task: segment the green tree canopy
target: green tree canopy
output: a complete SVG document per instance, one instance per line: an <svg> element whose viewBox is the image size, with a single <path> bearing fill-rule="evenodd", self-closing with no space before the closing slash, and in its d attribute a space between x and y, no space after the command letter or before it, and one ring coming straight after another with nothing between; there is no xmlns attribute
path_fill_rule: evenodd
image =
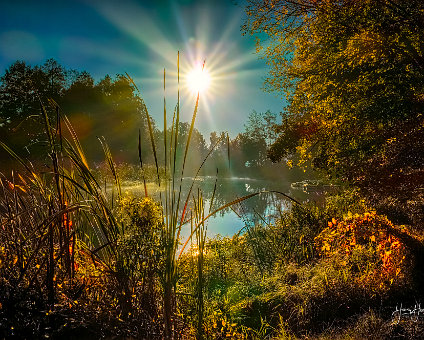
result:
<svg viewBox="0 0 424 340"><path fill-rule="evenodd" d="M141 97L136 92L130 80L122 75L117 75L114 80L108 75L96 84L92 76L86 71L67 70L53 59L49 59L42 65L33 67L22 61L18 61L12 64L0 78L0 126L1 138L14 148L17 152L25 155L29 153L38 154L45 138L40 103L43 103L48 112L52 125L56 126L56 113L48 104L48 99L53 99L70 120L88 154L88 158L94 161L101 161L103 158L98 137L104 136L110 145L113 154L117 161L124 161L136 163L138 159L137 149L138 131L142 130L142 154L144 161L152 161L150 145L146 124L146 107Z"/></svg>

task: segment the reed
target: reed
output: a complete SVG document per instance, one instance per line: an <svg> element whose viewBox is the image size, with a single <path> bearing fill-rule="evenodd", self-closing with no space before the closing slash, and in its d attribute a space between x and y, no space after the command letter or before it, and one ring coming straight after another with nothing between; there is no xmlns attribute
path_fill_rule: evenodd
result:
<svg viewBox="0 0 424 340"><path fill-rule="evenodd" d="M173 339L177 330L175 313L177 301L178 262L188 243L195 239L199 254L196 259L197 277L195 293L197 318L196 329L197 338L203 338L204 290L203 270L205 245L207 233L207 220L218 212L262 193L259 192L237 198L220 207L214 208L214 200L218 177L217 172L213 195L206 213L202 192L197 188L197 198L194 194L196 180L206 161L220 143L227 143L228 166L231 166L228 134L221 137L211 148L199 166L187 193L182 190L187 159L199 106L200 93L197 94L187 139L181 156L177 148L180 138L180 91L178 86L177 100L172 117L172 123L168 125L169 120L165 95L166 85L166 74L164 69L163 77L164 161L158 159L157 144L154 138L152 119L146 108L147 122L156 172L154 177L159 189L159 209L148 201L138 202L124 199L121 188L120 172L114 161L109 147L105 138L99 137L113 184L112 196L107 193L106 186L101 183L89 166L80 142L70 122L57 103L50 99L47 108L40 102L41 117L44 123L50 165L47 172L42 173L29 162L20 157L1 141L0 146L21 164L23 171L18 174L12 172L11 176L0 175L0 261L0 276L11 285L12 292L22 288L46 292L49 309L54 309L59 292L66 287L69 297L76 297L84 287L86 278L77 277L76 259L83 257L90 260L95 270L114 279L116 296L111 297L110 301L119 305L119 318L128 319L133 310L134 298L141 282L142 293L150 294L155 283L154 272L142 264L144 253L153 252L147 263L159 273L162 290L162 310L164 338ZM141 133L139 132L138 149L144 194L147 199L146 168L141 156ZM193 229L181 247L181 229L189 223ZM159 219L142 220L142 209L160 215ZM179 52L177 62L177 80L179 85ZM56 122L52 124L50 112L54 112ZM157 315L153 311L150 320L157 320ZM146 227L150 231L142 235L142 227ZM127 75L128 80L138 90L132 79ZM279 193L297 203L285 194ZM123 213L116 212L125 209Z"/></svg>
<svg viewBox="0 0 424 340"><path fill-rule="evenodd" d="M94 261L101 262L113 276L119 274L113 269L117 259L117 242L119 235L124 232L123 225L117 221L113 213L113 203L91 171L78 138L69 121L54 101L49 101L50 109L56 112L56 124L52 125L47 108L40 101L41 115L43 119L47 141L49 158L51 163L47 172L42 173L29 162L20 157L4 143L0 142L0 146L21 164L23 171L16 176L12 171L12 179L2 174L0 199L1 223L0 238L4 253L12 254L7 263L8 269L2 266L1 276L14 287L12 292L22 288L26 290L46 288L49 308L54 309L57 287L67 286L70 291L76 289L75 271L76 267L75 259L77 247L84 249ZM101 140L110 169L113 174L119 197L121 195L119 180L106 140Z"/></svg>
<svg viewBox="0 0 424 340"><path fill-rule="evenodd" d="M197 339L203 339L203 325L204 303L203 293L204 285L203 269L204 265L204 258L205 246L207 230L207 226L204 221L200 226L200 228L197 228L195 234L197 254L196 258L197 270L197 276L196 295L195 293L196 301L196 308L197 322L196 335ZM200 189L198 189L197 200L193 196L194 206L194 221L196 224L204 219L204 212L205 210L203 197ZM193 224L193 218L192 221Z"/></svg>
<svg viewBox="0 0 424 340"><path fill-rule="evenodd" d="M171 132L168 140L166 134L168 130L165 92L166 88L166 76L165 69L163 74L164 106L163 114L164 122L164 145L165 155L163 167L164 171L164 179L160 175L160 171L153 131L151 123L152 119L149 114L147 108L145 109L151 143L157 174L157 183L159 187L163 186L160 197L163 212L165 265L162 279L163 291L164 337L170 339L174 337L175 327L174 318L176 303L176 289L178 275L177 270L177 262L190 241L195 236L199 254L197 260L197 273L198 277L196 293L197 327L197 338L203 338L202 324L203 312L203 274L203 253L207 230L206 225L207 220L218 212L262 193L261 192L250 194L236 199L212 211L216 187L216 181L210 205L209 211L205 217L204 201L200 191L198 191L197 200L192 194L196 180L203 166L216 147L221 143L227 143L228 166L230 167L230 146L228 134L221 137L212 147L201 163L184 198L184 194L182 188L187 156L189 154L191 139L197 115L199 104L200 93L197 94L181 165L177 163L177 143L181 137L179 133L180 113L179 66L179 51L177 58L177 81L178 85L177 96L177 102L170 127ZM180 244L181 227L190 222L192 226L191 234L186 240L177 257L177 251ZM194 214L188 217L190 199L192 198ZM273 191L295 202L301 204L283 193ZM127 75L131 83L137 88L132 79ZM181 173L176 172L181 167Z"/></svg>
<svg viewBox="0 0 424 340"><path fill-rule="evenodd" d="M176 303L177 265L177 260L176 253L178 248L181 228L186 222L188 205L195 179L193 181L185 201L183 201L183 194L182 190L185 167L193 130L197 114L200 94L198 92L195 104L181 166L181 174L176 173L179 166L177 163L177 147L180 136L179 132L180 118L179 59L179 53L178 51L177 62L177 79L178 85L177 96L177 100L170 128L171 132L169 140L167 137L167 116L165 90L166 90L166 74L165 69L163 74L164 106L164 145L165 155L163 163L165 179L160 178L160 174L155 141L153 135L151 119L147 109L145 110L147 117L148 126L157 173L157 183L159 187L164 187L160 194L160 199L163 211L165 265L162 278L163 292L164 336L168 339L173 338L175 330L174 315ZM209 153L203 161L197 172L196 177L200 171L210 153ZM129 78L131 82L135 85L133 81Z"/></svg>

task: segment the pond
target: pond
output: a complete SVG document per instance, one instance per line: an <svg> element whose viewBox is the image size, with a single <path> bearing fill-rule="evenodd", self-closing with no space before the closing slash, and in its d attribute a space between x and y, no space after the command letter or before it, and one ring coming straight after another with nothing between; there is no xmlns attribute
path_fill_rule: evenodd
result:
<svg viewBox="0 0 424 340"><path fill-rule="evenodd" d="M207 222L207 233L208 237L213 237L217 235L226 236L231 236L237 233L242 232L247 228L259 223L264 224L271 223L290 207L291 201L278 193L272 193L268 191L279 191L301 202L310 199L314 199L319 193L308 193L301 190L292 188L289 181L273 181L234 177L230 178L218 178L211 176L195 178L185 177L182 182L181 209L184 204L190 187L194 181L192 192L191 196L197 196L199 190L202 194L205 206L205 216L211 211L218 209L228 203L252 193L261 192L262 193L230 207L225 208L209 218ZM134 186L126 187L125 190L130 192L135 196L144 195L144 187L139 185ZM181 234L182 239L186 239L190 233L190 225L188 224L183 227ZM159 190L154 193L149 192L155 199L159 199ZM191 198L189 202L189 207L192 205L193 199ZM209 210L212 197L213 196L212 208ZM214 197L213 195L215 184L216 182L216 189ZM175 186L178 190L180 181Z"/></svg>

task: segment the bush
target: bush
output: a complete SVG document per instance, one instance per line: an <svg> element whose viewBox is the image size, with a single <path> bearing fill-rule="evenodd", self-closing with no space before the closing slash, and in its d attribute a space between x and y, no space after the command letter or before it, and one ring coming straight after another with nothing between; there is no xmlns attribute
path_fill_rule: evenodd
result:
<svg viewBox="0 0 424 340"><path fill-rule="evenodd" d="M312 203L292 207L275 225L255 226L242 235L229 238L218 237L208 241L204 258L205 310L204 326L211 338L221 338L225 337L258 339L272 336L283 339L298 336L315 336L319 338L352 338L374 328L377 337L382 334L394 334L392 329L387 328L387 320L391 315L370 314L364 316L364 310L374 310L388 308L398 301L403 301L413 290L410 284L412 256L405 241L413 239L403 228L395 226L385 217L369 211L364 201L355 190L328 197L322 207ZM181 263L182 269L181 285L189 293L190 277L195 275L189 254L185 254Z"/></svg>
<svg viewBox="0 0 424 340"><path fill-rule="evenodd" d="M408 276L404 274L408 271L407 250L402 240L398 235L402 230L398 231L394 226L386 217L378 215L374 212L358 215L349 215L346 219L339 221L333 218L326 228L316 237L315 242L318 253L324 257L328 257L335 256L339 257L341 266L347 268L348 270L357 272L357 276L355 281L359 284L365 285L372 291L376 292L381 290L388 289L390 285L400 283L405 284L404 279Z"/></svg>
<svg viewBox="0 0 424 340"><path fill-rule="evenodd" d="M254 253L254 259L255 265L259 267L261 271L271 272L276 263L295 262L301 264L307 263L313 261L317 256L314 244L315 237L324 229L327 227L327 222L333 218L342 218L351 212L360 213L366 210L365 202L360 196L358 192L353 190L351 191L346 190L341 193L335 194L327 197L322 207L313 202L309 202L302 205L295 204L277 220L275 224L265 226L257 225L249 229L247 233L246 239Z"/></svg>
<svg viewBox="0 0 424 340"><path fill-rule="evenodd" d="M161 207L149 198L136 199L136 198L127 197L120 200L117 213L117 216L122 225L122 233L118 236L116 249L117 253L117 261L115 265L116 277L118 284L118 290L125 293L120 293L119 296L124 306L124 315L128 317L128 313L134 313L134 309L141 311L152 319L157 318L160 298L159 290L158 292L160 274L164 265L164 247L162 238L163 228L161 213Z"/></svg>

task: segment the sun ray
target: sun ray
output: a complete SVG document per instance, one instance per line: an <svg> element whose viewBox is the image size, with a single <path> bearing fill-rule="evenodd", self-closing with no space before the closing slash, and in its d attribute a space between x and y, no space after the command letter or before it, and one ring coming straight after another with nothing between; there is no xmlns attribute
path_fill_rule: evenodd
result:
<svg viewBox="0 0 424 340"><path fill-rule="evenodd" d="M190 91L194 93L199 93L203 94L206 90L207 91L210 85L211 81L211 77L207 68L202 67L202 65L198 64L191 70L190 70L186 76L187 85Z"/></svg>
<svg viewBox="0 0 424 340"><path fill-rule="evenodd" d="M173 44L151 19L142 8L135 3L130 1L125 1L119 6L115 6L114 3L102 1L94 1L93 5L103 16L117 27L148 47L159 56L166 60L170 65L174 63L174 56L175 52L179 48L174 44ZM143 23L143 29L137 24L141 22Z"/></svg>
<svg viewBox="0 0 424 340"><path fill-rule="evenodd" d="M167 101L171 107L177 103L177 73L175 65L176 53L180 50L180 98L181 116L183 120L189 120L193 112L193 108L198 91L200 95L198 111L199 130L206 133L218 129L227 129L222 123L230 112L235 113L230 125L236 120L242 121L242 115L258 104L252 105L253 95L238 95L241 93L246 94L252 82L257 83L263 73L257 66L255 50L252 46L246 51L232 36L238 33L240 25L240 11L222 11L217 7L216 11L218 21L214 20L201 4L195 3L189 6L174 0L169 0L171 7L164 11L167 21L160 25L156 24L157 13L150 6L144 7L134 0L123 0L118 7L100 0L94 0L89 3L101 15L126 36L134 40L138 47L134 56L113 54L117 59L124 60L136 71L130 73L134 78L149 109L160 127L163 123L163 115L158 115L163 109L160 104L163 95L161 82L164 66L166 69ZM202 72L195 71L198 64L202 65L204 61L207 75L202 81ZM108 53L106 49L90 48L92 54Z"/></svg>

